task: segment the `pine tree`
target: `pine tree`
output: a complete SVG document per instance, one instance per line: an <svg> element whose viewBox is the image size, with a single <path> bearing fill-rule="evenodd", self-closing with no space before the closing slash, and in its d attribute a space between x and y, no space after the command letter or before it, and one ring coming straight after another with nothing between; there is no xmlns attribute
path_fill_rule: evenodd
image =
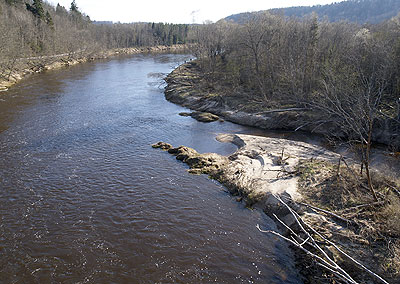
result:
<svg viewBox="0 0 400 284"><path fill-rule="evenodd" d="M26 8L36 17L40 19L44 19L45 15L45 12L44 12L42 0L33 0L33 4L31 5L28 3L26 3Z"/></svg>
<svg viewBox="0 0 400 284"><path fill-rule="evenodd" d="M76 4L75 0L73 0L71 4L70 11L73 12L78 12L78 8Z"/></svg>

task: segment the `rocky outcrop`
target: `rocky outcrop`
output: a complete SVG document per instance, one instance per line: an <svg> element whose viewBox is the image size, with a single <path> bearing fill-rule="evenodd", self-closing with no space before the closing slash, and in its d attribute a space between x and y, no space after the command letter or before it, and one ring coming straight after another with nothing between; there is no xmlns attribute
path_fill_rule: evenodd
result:
<svg viewBox="0 0 400 284"><path fill-rule="evenodd" d="M167 151L171 154L175 156L177 160L181 161L187 164L190 168L189 172L193 174L207 174L213 177L218 177L228 163L228 159L225 157L214 153L210 153L200 154L195 150L189 147L181 146L174 148L169 144L164 142L159 142L151 146L154 148L159 148Z"/></svg>
<svg viewBox="0 0 400 284"><path fill-rule="evenodd" d="M353 177L354 171L346 166L341 169L339 174L338 166L341 156L324 148L306 143L283 139L244 135L221 134L216 138L221 142L227 142L235 144L238 148L235 153L227 157L212 153L200 154L192 148L181 146L174 148L168 143L160 142L153 145L154 148L166 149L179 160L187 164L190 168L189 172L195 174L206 174L224 184L233 195L237 195L237 202L245 201L248 206L254 206L260 208L280 225L280 233L287 237L296 239L295 235L303 236L302 226L310 226L317 229L328 239L339 245L343 251L349 255L359 254L356 258L390 279L389 275L382 269L385 258L382 252L386 252L385 246L374 243L372 251L370 240L360 236L358 224L362 224L359 218L363 214L357 214L356 222L320 208L310 205L310 196L315 199L323 201L335 199L349 193L347 186L353 191L359 181L356 176L354 185L348 184L348 177ZM347 258L330 243L321 242L321 246L326 254L349 273L356 276L360 283L376 283L370 282L371 276L365 273L360 273L359 267ZM295 251L298 266L303 270L303 276L313 283L316 277L321 279L321 283L329 283L324 270L312 268L304 254ZM302 246L309 248L306 244L312 236L319 239L318 234L301 239ZM364 208L370 199L360 191L363 201L359 200ZM375 231L375 220L368 220L373 224L369 227ZM354 200L349 198L351 206L355 205ZM346 179L345 186L340 186ZM371 215L365 214L367 219ZM336 179L340 184L334 183Z"/></svg>
<svg viewBox="0 0 400 284"><path fill-rule="evenodd" d="M221 142L233 143L239 148L235 153L227 157L212 153L201 154L189 147L181 146L174 148L169 144L164 142L159 142L152 145L155 148L161 148L176 156L176 159L188 164L191 173L200 174L207 174L216 179L226 186L233 194L242 196L246 201L249 206L257 203L261 206L269 213L274 204L272 195L285 195L289 196L295 200L299 197L297 190L297 182L296 167L299 160L304 159L337 160L340 156L321 147L302 142L292 141L284 139L262 137L247 135L220 134L217 138Z"/></svg>
<svg viewBox="0 0 400 284"><path fill-rule="evenodd" d="M219 116L216 115L208 112L202 112L196 111L194 112L189 113L185 112L179 113L179 115L184 116L190 116L198 121L203 122L212 122L220 120Z"/></svg>

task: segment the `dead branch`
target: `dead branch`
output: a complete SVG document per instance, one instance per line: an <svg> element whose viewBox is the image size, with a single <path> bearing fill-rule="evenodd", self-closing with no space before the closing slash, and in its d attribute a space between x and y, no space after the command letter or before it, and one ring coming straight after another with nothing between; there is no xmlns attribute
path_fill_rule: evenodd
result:
<svg viewBox="0 0 400 284"><path fill-rule="evenodd" d="M391 189L400 197L400 190L399 190L393 186L389 184L386 182L386 186L387 186Z"/></svg>
<svg viewBox="0 0 400 284"><path fill-rule="evenodd" d="M369 274L373 276L375 278L381 281L382 283L389 284L388 282L378 275L366 267L360 262L353 258L345 252L334 243L325 237L314 229L309 225L305 223L310 230L321 238L326 242L333 246L335 249L343 255L350 260L360 268L365 271Z"/></svg>
<svg viewBox="0 0 400 284"><path fill-rule="evenodd" d="M352 224L356 225L357 223L353 221L340 216L330 211L324 210L326 209L319 208L309 204L292 200L292 199L289 200L298 203L296 204L302 205L311 209L315 211L318 211L328 215L340 221L344 222L348 224Z"/></svg>
<svg viewBox="0 0 400 284"><path fill-rule="evenodd" d="M308 231L317 236L327 243L334 247L337 251L357 266L362 270L381 282L386 284L390 284L388 282L342 250L341 248L318 232L301 218L299 214L295 211L277 195L273 196L286 207L295 219L300 228L301 232L305 234L307 238L302 238L299 233L297 233L282 221L275 215L273 216L293 235L292 240L286 237L281 234L271 230L265 231L260 229L259 225L256 226L258 230L264 233L270 233L279 237L300 249L315 260L318 265L329 271L339 278L347 283L356 284L357 282L342 268L330 257L326 253L315 240L313 236ZM312 252L303 246L307 244L313 248L317 250L317 252ZM319 251L321 255L317 255Z"/></svg>
<svg viewBox="0 0 400 284"><path fill-rule="evenodd" d="M341 211L346 212L353 210L361 209L361 208L377 206L384 205L385 203L385 201L377 201L379 202L374 202L372 203L359 205L347 208Z"/></svg>
<svg viewBox="0 0 400 284"><path fill-rule="evenodd" d="M311 252L311 251L303 247L303 245L294 240L290 239L275 231L269 230L262 230L259 225L258 223L256 226L259 231L263 233L269 233L279 237L280 238L290 243L301 250L305 253L310 256L315 260L316 260L317 264L325 268L347 283L355 284L359 284L357 282L350 277L348 277L337 271L335 266L329 263L324 259L316 254Z"/></svg>

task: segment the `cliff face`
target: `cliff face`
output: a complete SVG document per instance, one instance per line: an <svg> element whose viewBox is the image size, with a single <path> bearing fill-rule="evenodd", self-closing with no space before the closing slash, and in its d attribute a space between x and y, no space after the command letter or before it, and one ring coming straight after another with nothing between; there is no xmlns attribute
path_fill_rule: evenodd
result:
<svg viewBox="0 0 400 284"><path fill-rule="evenodd" d="M231 104L234 99L226 95L216 93L212 93L201 88L201 81L198 69L195 62L189 62L179 67L166 77L167 86L165 90L165 96L167 100L194 110L216 114L224 119L238 124L266 129L277 130L300 130L325 135L334 133L339 137L344 135L340 128L331 123L317 124L316 121L320 120L317 114L310 110L297 108L277 109L255 112L248 108L243 106L246 102ZM375 121L373 136L373 140L378 143L392 146L396 149L400 149L400 125L395 119L386 119L380 118Z"/></svg>

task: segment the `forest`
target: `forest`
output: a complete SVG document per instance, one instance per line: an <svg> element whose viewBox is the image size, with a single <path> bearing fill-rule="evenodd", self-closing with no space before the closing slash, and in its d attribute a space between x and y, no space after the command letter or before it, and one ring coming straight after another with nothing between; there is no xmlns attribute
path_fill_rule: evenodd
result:
<svg viewBox="0 0 400 284"><path fill-rule="evenodd" d="M81 12L75 1L72 1L71 6L67 8L59 5L55 7L41 0L26 1L22 0L0 0L0 44L0 77L4 78L7 74L6 70L12 69L16 61L22 58L62 54L72 54L79 53L83 55L106 49L164 45L182 44L186 42L190 26L182 24L148 23L133 23L129 24L115 23L98 23L91 21L90 17Z"/></svg>
<svg viewBox="0 0 400 284"><path fill-rule="evenodd" d="M384 21L396 16L400 9L400 2L396 0L347 0L325 5L305 6L270 9L268 11L274 14L284 15L288 17L294 16L300 18L313 13L317 14L320 19L326 19L332 22L336 22L345 20L361 24L370 23L376 24ZM249 13L241 13L239 14L232 15L226 18L228 20L238 22L244 22Z"/></svg>
<svg viewBox="0 0 400 284"><path fill-rule="evenodd" d="M287 17L266 12L249 14L245 24L223 21L199 27L194 32L198 41L193 52L199 60L202 75L205 82L203 89L218 100L234 109L243 110L253 113L261 113L273 109L294 109L307 113L306 119L298 126L297 131L305 126L312 131L319 129L331 129L330 135L340 139L344 138L353 145L360 145L363 164L368 172L369 154L373 141L377 138L374 134L375 129L387 129L391 139L385 142L394 151L399 151L400 137L400 15L376 25L360 25L355 23L319 21L315 14L303 18Z"/></svg>
<svg viewBox="0 0 400 284"><path fill-rule="evenodd" d="M344 135L361 143L368 144L375 121L379 117L395 120L389 128L396 127L399 120L400 74L400 15L376 24L359 24L348 21L331 22L326 18L322 20L316 13L301 18L274 13L270 11L244 14L240 23L223 19L215 23L205 23L201 25L168 24L164 23L96 23L81 11L74 0L68 9L59 5L54 7L41 0L0 0L0 34L3 39L0 43L0 74L4 79L17 61L26 58L59 54L88 54L100 50L159 45L188 44L193 55L197 57L202 70L202 75L210 88L219 88L244 100L253 110L286 106L301 108L312 108L320 113L314 122L317 126L334 121L339 123ZM348 5L359 3L360 7L371 0L349 1ZM397 141L399 137L394 137L394 145L400 145Z"/></svg>

